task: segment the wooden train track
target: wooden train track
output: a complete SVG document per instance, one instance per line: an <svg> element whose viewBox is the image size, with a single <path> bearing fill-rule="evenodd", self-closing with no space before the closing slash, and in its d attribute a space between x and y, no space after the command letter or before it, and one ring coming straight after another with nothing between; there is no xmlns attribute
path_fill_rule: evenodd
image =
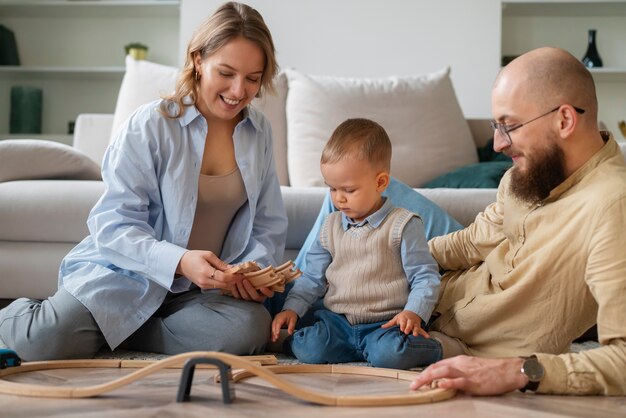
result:
<svg viewBox="0 0 626 418"><path fill-rule="evenodd" d="M261 269L259 265L253 261L248 261L230 268L225 272L234 273L242 273L247 280L257 289L264 287L269 288L275 292L284 292L286 284L300 277L302 273L295 265L292 261L288 261L281 265L276 267L271 266ZM230 289L223 289L222 293L229 295L231 294Z"/></svg>
<svg viewBox="0 0 626 418"><path fill-rule="evenodd" d="M171 368L179 368L186 362L178 400L183 401L188 398L194 366L199 363L211 363L228 368L241 369L231 375L234 382L253 376L259 377L284 392L300 400L322 405L341 406L383 406L416 404L436 402L448 399L455 395L455 391L436 387L415 391L406 390L401 393L378 396L337 396L297 386L279 375L287 373L316 373L345 374L382 377L406 381L412 380L418 373L398 370L342 365L300 365L262 366L276 363L275 356L257 356L243 357L217 352L190 352L177 355L145 365L144 361L104 360L76 360L37 362L27 362L18 367L10 367L0 371L0 393L23 396L57 398L88 398L104 394L120 388L162 369ZM83 387L51 386L28 384L4 380L6 376L35 371L68 368L135 368L142 367L138 370L120 378L102 384ZM228 374L221 373L222 381ZM224 392L228 385L222 382ZM224 402L229 403L225 393ZM184 388L185 378L188 386Z"/></svg>

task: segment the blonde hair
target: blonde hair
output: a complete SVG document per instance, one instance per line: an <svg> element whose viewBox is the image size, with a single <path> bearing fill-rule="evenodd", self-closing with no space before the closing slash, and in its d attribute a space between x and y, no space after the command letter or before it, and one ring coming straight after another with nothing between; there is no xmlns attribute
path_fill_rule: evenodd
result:
<svg viewBox="0 0 626 418"><path fill-rule="evenodd" d="M360 118L356 118L346 120L335 129L322 151L321 164L332 164L347 158L354 158L360 160L369 162L372 166L389 171L391 162L392 148L390 140L384 128L380 125L372 120Z"/></svg>
<svg viewBox="0 0 626 418"><path fill-rule="evenodd" d="M172 95L165 97L166 101L175 103L177 107L174 115L167 111L165 102L160 110L166 117L176 118L182 115L186 106L195 105L198 99L199 80L196 79L196 71L194 63L194 57L198 52L204 60L237 37L242 37L256 44L265 54L265 65L261 79L261 86L256 97L260 97L265 91L272 93L274 90L273 79L278 70L272 36L261 15L257 10L245 4L234 2L228 2L219 7L209 18L204 21L196 31L188 45L184 67L177 81L175 91ZM191 102L183 101L187 96L191 97Z"/></svg>

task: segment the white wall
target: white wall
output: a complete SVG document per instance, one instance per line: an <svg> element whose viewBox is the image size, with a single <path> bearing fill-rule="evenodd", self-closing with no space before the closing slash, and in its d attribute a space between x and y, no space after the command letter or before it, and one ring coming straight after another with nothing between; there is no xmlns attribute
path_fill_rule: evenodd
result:
<svg viewBox="0 0 626 418"><path fill-rule="evenodd" d="M279 63L282 68L294 68L310 74L363 77L422 74L447 66L452 68L451 76L464 114L469 118L485 118L490 116L490 90L500 65L500 28L501 12L499 0L248 0L244 0L262 14L273 35ZM180 38L182 55L195 28L221 4L224 0L183 0L181 5Z"/></svg>

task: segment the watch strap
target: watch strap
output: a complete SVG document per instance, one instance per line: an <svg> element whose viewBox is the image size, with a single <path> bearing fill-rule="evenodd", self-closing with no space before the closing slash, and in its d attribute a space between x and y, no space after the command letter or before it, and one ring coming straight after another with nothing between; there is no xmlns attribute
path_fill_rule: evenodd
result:
<svg viewBox="0 0 626 418"><path fill-rule="evenodd" d="M522 392L531 391L535 392L538 388L540 383L539 381L533 381L529 380L527 384L522 388L519 390Z"/></svg>
<svg viewBox="0 0 626 418"><path fill-rule="evenodd" d="M519 390L522 392L531 391L535 392L538 388L540 383L540 380L531 380L527 373L524 372L524 368L522 364L522 373L524 373L529 379L526 385ZM522 357L525 361L529 359L532 359L537 360L537 356L536 355L532 355L527 357Z"/></svg>

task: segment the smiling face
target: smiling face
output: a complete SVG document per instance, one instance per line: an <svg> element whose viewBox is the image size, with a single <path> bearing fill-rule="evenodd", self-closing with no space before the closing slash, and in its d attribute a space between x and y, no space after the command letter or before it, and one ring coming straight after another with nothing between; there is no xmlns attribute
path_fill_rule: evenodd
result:
<svg viewBox="0 0 626 418"><path fill-rule="evenodd" d="M265 64L265 56L261 48L251 41L242 37L237 37L226 44L211 55L202 60L200 54L196 54L194 61L196 70L200 78L199 83L197 107L206 119L233 120L252 101L259 91Z"/></svg>
<svg viewBox="0 0 626 418"><path fill-rule="evenodd" d="M384 171L376 170L369 162L347 157L335 162L321 164L321 171L326 184L330 187L331 198L335 207L356 222L360 222L378 210L382 206L383 202L381 194L387 186L389 181L389 174Z"/></svg>

